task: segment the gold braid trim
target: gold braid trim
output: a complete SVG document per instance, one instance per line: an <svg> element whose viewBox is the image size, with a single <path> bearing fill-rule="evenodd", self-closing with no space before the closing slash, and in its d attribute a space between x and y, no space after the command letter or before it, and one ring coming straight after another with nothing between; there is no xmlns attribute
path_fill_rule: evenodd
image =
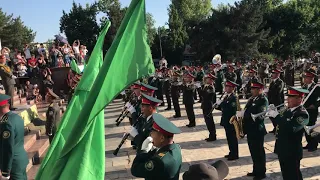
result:
<svg viewBox="0 0 320 180"><path fill-rule="evenodd" d="M5 72L10 73L11 73L11 68L8 66L4 64L0 64L0 68L2 68Z"/></svg>

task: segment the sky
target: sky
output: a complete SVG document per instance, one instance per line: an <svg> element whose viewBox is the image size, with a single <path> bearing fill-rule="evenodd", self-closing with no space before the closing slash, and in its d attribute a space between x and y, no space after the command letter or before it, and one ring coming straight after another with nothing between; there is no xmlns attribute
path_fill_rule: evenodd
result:
<svg viewBox="0 0 320 180"><path fill-rule="evenodd" d="M14 17L21 16L21 19L24 21L25 25L36 31L36 35L35 42L44 42L49 39L53 39L55 34L59 34L59 21L62 14L62 10L69 12L71 8L73 1L82 5L95 2L95 0L0 0L0 7L5 13L14 15ZM167 9L171 1L172 0L146 0L146 10L151 13L156 21L156 27L165 25L168 20ZM214 7L221 3L228 3L233 4L234 0L211 0ZM129 6L131 0L120 0L122 6Z"/></svg>

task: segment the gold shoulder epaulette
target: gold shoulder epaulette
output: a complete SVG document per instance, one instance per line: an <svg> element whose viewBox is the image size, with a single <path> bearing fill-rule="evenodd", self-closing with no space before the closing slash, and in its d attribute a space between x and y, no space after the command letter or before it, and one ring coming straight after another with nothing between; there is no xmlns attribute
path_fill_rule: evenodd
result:
<svg viewBox="0 0 320 180"><path fill-rule="evenodd" d="M158 156L162 158L162 157L166 155L166 153L159 153Z"/></svg>

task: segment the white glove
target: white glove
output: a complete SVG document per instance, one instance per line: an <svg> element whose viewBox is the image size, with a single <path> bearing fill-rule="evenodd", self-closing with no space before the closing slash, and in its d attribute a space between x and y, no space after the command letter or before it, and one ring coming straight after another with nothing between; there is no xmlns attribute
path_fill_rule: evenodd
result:
<svg viewBox="0 0 320 180"><path fill-rule="evenodd" d="M217 105L219 106L222 102L222 100L218 99L216 102Z"/></svg>
<svg viewBox="0 0 320 180"><path fill-rule="evenodd" d="M147 151L148 152L152 149L153 145L153 138L149 136L149 137L145 139L141 147L142 152L143 151Z"/></svg>
<svg viewBox="0 0 320 180"><path fill-rule="evenodd" d="M135 127L131 127L131 129L129 133L131 137L132 135L133 139L137 134L138 136L138 132L136 128Z"/></svg>
<svg viewBox="0 0 320 180"><path fill-rule="evenodd" d="M202 85L198 82L194 84L196 85L195 86L198 88L202 87L200 86Z"/></svg>
<svg viewBox="0 0 320 180"><path fill-rule="evenodd" d="M2 176L1 179L2 180L9 180L10 178L10 176L6 177Z"/></svg>
<svg viewBox="0 0 320 180"><path fill-rule="evenodd" d="M268 93L269 89L267 88L265 88L264 91L264 93Z"/></svg>
<svg viewBox="0 0 320 180"><path fill-rule="evenodd" d="M132 115L135 111L136 113L136 109L132 106L131 106L127 109Z"/></svg>
<svg viewBox="0 0 320 180"><path fill-rule="evenodd" d="M156 80L156 77L153 77L153 80Z"/></svg>
<svg viewBox="0 0 320 180"><path fill-rule="evenodd" d="M237 117L242 118L244 115L244 111L237 111L236 114Z"/></svg>
<svg viewBox="0 0 320 180"><path fill-rule="evenodd" d="M268 107L268 111L271 110L277 109L276 108L274 104L270 104Z"/></svg>
<svg viewBox="0 0 320 180"><path fill-rule="evenodd" d="M279 115L279 113L277 109L275 107L274 109L270 109L266 114L267 117L271 117L274 118Z"/></svg>
<svg viewBox="0 0 320 180"><path fill-rule="evenodd" d="M128 107L132 106L130 102L127 102L125 105L126 108L130 108Z"/></svg>
<svg viewBox="0 0 320 180"><path fill-rule="evenodd" d="M14 79L16 79L18 78L14 75L12 75L13 80Z"/></svg>
<svg viewBox="0 0 320 180"><path fill-rule="evenodd" d="M247 84L242 84L242 88L244 88L246 85Z"/></svg>

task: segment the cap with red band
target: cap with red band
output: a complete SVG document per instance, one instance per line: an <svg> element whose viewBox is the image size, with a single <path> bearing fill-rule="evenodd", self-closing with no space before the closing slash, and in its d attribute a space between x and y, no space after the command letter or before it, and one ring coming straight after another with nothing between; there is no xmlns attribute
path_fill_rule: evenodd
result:
<svg viewBox="0 0 320 180"><path fill-rule="evenodd" d="M189 72L185 74L185 77L190 78L195 78L195 76L194 76L190 73Z"/></svg>
<svg viewBox="0 0 320 180"><path fill-rule="evenodd" d="M263 89L264 87L264 85L263 84L258 82L253 82L255 83L251 83L251 88L256 88Z"/></svg>
<svg viewBox="0 0 320 180"><path fill-rule="evenodd" d="M318 75L314 72L310 70L307 70L304 75L306 77L312 77L313 78L314 77Z"/></svg>
<svg viewBox="0 0 320 180"><path fill-rule="evenodd" d="M285 95L290 96L296 96L303 97L305 93L306 94L310 92L309 91L305 89L290 87L288 89L288 93Z"/></svg>
<svg viewBox="0 0 320 180"><path fill-rule="evenodd" d="M237 87L239 85L234 82L230 81L226 81L225 86L233 87Z"/></svg>
<svg viewBox="0 0 320 180"><path fill-rule="evenodd" d="M3 94L0 94L0 106L2 106L8 103L8 102L11 97L7 95Z"/></svg>
<svg viewBox="0 0 320 180"><path fill-rule="evenodd" d="M277 69L273 69L272 72L273 73L278 74L282 73L282 70Z"/></svg>
<svg viewBox="0 0 320 180"><path fill-rule="evenodd" d="M252 73L256 73L258 72L254 69L250 69L250 71L248 72Z"/></svg>
<svg viewBox="0 0 320 180"><path fill-rule="evenodd" d="M131 87L134 89L140 89L141 87L140 83L134 83Z"/></svg>
<svg viewBox="0 0 320 180"><path fill-rule="evenodd" d="M141 83L141 91L145 92L154 93L154 91L158 90L158 88L154 87L144 83Z"/></svg>
<svg viewBox="0 0 320 180"><path fill-rule="evenodd" d="M205 75L205 78L216 79L216 76L212 75L214 74L209 73Z"/></svg>
<svg viewBox="0 0 320 180"><path fill-rule="evenodd" d="M153 126L152 125L153 130L158 132L166 136L173 136L174 134L178 134L182 131L171 122L163 116L161 114L155 113L152 116L152 117L154 121Z"/></svg>
<svg viewBox="0 0 320 180"><path fill-rule="evenodd" d="M141 93L142 97L142 104L144 105L157 106L162 103L162 101L151 96L149 96L143 93Z"/></svg>

